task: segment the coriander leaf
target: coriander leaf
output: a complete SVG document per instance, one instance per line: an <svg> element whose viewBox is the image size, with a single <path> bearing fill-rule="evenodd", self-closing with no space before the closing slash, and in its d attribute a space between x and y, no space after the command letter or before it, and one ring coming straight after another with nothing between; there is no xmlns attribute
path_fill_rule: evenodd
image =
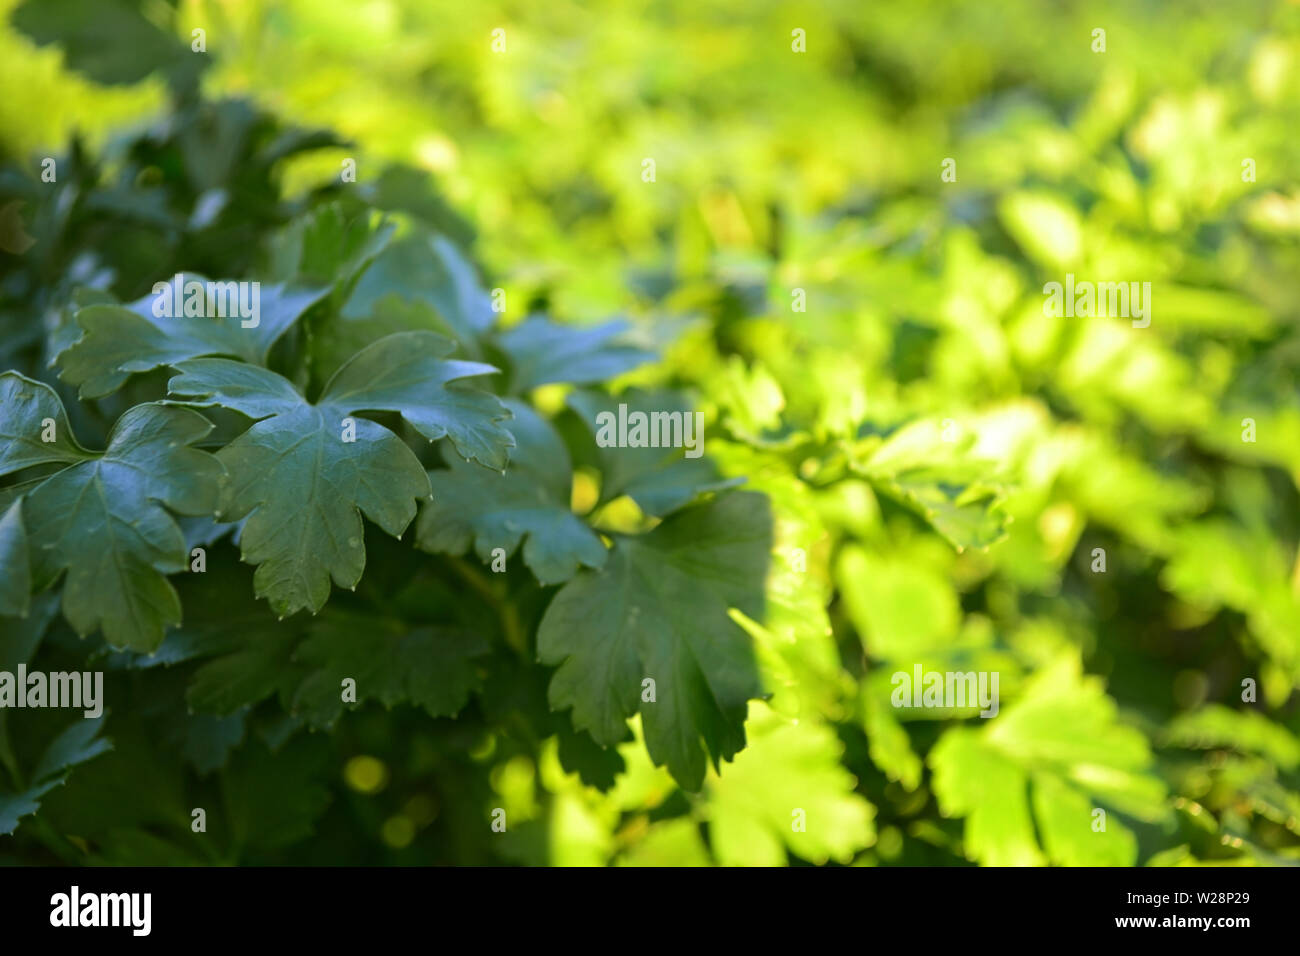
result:
<svg viewBox="0 0 1300 956"><path fill-rule="evenodd" d="M584 784L604 792L611 790L616 784L618 775L624 772L626 765L622 756L616 748L599 746L588 733L575 731L569 722L561 717L556 733L558 746L557 755L564 770L569 773L577 773Z"/></svg>
<svg viewBox="0 0 1300 956"><path fill-rule="evenodd" d="M452 716L461 710L480 683L474 659L488 653L489 643L479 634L453 627L427 627L411 629L366 617L338 615L315 622L292 658L305 674L291 698L291 711L303 714L315 726L330 726L344 710L340 693L342 679L355 679L358 700L377 699L386 707L408 702L422 708L432 717Z"/></svg>
<svg viewBox="0 0 1300 956"><path fill-rule="evenodd" d="M40 797L53 786L44 788L30 788L18 793L0 792L0 835L8 835L14 832L22 818L36 813L40 807Z"/></svg>
<svg viewBox="0 0 1300 956"><path fill-rule="evenodd" d="M428 481L416 457L396 435L366 419L355 420L355 442L341 440L347 411L328 406L318 407L301 402L260 421L217 454L231 476L221 498L221 514L225 521L248 519L239 538L243 560L256 565L254 588L282 617L306 607L317 612L328 598L331 577L339 586L352 588L359 581L365 565L362 513L394 537L401 534L415 514L417 500L428 496ZM181 365L182 375L172 381L172 393L192 398L211 397L226 407L262 409L274 400L269 396L222 394L223 382L244 376L248 367L224 360L198 360Z"/></svg>
<svg viewBox="0 0 1300 956"><path fill-rule="evenodd" d="M432 306L462 343L471 343L494 323L494 315L490 298L479 282L474 270L453 244L444 238L418 235L390 244L360 277L349 300L341 311L343 319L362 319L370 316L381 299L391 295Z"/></svg>
<svg viewBox="0 0 1300 956"><path fill-rule="evenodd" d="M199 359L180 363L168 391L188 403L227 407L260 420L217 454L231 475L219 504L224 520L247 519L239 540L244 560L256 565L254 588L282 617L306 607L316 613L328 598L331 579L341 587L355 587L365 567L362 514L393 536L400 536L415 515L417 501L430 495L429 480L415 455L397 435L374 422L351 416L360 411L397 411L430 441L447 435L461 453L503 468L512 438L498 422L509 414L493 395L446 383L491 369L476 363L442 360L451 344L431 333L401 333L374 343L341 368L316 404L309 404L287 380L265 369L224 359Z"/></svg>
<svg viewBox="0 0 1300 956"><path fill-rule="evenodd" d="M231 753L244 739L246 728L246 713L242 711L222 717L207 714L193 714L186 717L184 728L184 740L179 753L201 775L206 775L225 765Z"/></svg>
<svg viewBox="0 0 1300 956"><path fill-rule="evenodd" d="M313 386L321 386L357 353L372 343L393 334L414 331L427 331L454 339L456 335L431 306L421 302L409 302L391 295L380 301L369 315L363 318L348 318L332 310L322 310L311 325L308 347ZM475 346L464 348L464 358L481 358L479 349Z"/></svg>
<svg viewBox="0 0 1300 956"><path fill-rule="evenodd" d="M920 470L903 476L876 480L876 485L917 511L960 552L970 547L986 549L1004 537L1007 518L999 509L1004 497L1000 488L978 482L954 483L940 471Z"/></svg>
<svg viewBox="0 0 1300 956"><path fill-rule="evenodd" d="M186 693L187 703L196 711L222 717L231 716L248 706L258 703L278 691L288 695L301 673L293 666L292 655L300 634L294 629L282 626L274 631L250 632L247 636L229 635L217 645L204 649L217 655L204 662L195 672Z"/></svg>
<svg viewBox="0 0 1300 956"><path fill-rule="evenodd" d="M188 516L213 513L222 466L214 457L191 446L213 427L196 412L154 404L137 405L115 423L102 455L83 451L72 438L55 392L47 386L10 372L0 376L0 434L20 436L41 435L43 417L62 431L46 461L63 460L67 467L25 484L20 513L29 540L41 544L29 550L30 578L35 588L45 588L66 571L62 605L65 618L83 637L100 626L109 645L150 652L160 644L167 626L180 621L181 609L176 593L164 575L186 569L185 539L171 512ZM0 569L5 577L20 574L15 548L0 549ZM34 462L37 453L10 455L0 465L0 475Z"/></svg>
<svg viewBox="0 0 1300 956"><path fill-rule="evenodd" d="M634 867L707 867L712 865L712 860L700 834L698 823L689 817L677 817L652 823L643 837L617 858L615 865Z"/></svg>
<svg viewBox="0 0 1300 956"><path fill-rule="evenodd" d="M753 493L732 493L673 515L646 535L618 539L603 570L582 572L559 592L546 611L538 631L538 655L545 664L559 665L550 685L549 702L557 709L570 708L575 729L589 731L598 743L611 747L626 738L628 717L641 713L647 749L655 764L665 765L684 788L698 790L704 778L706 758L730 760L744 745L746 701L763 694L748 636L727 614L732 606L759 620L773 531L767 498ZM655 701L643 700L644 679L655 680Z"/></svg>
<svg viewBox="0 0 1300 956"><path fill-rule="evenodd" d="M1007 866L1041 866L1045 861L1036 841L1029 801L1027 772L995 750L985 747L975 731L960 727L947 731L928 756L934 770L933 785L943 815L965 817L965 850L968 857L986 865Z"/></svg>
<svg viewBox="0 0 1300 956"><path fill-rule="evenodd" d="M34 814L39 809L42 797L65 782L72 769L111 749L111 744L98 736L103 726L103 718L78 719L62 732L46 747L33 772L30 785L20 793L0 793L0 836L13 833L22 817Z"/></svg>
<svg viewBox="0 0 1300 956"><path fill-rule="evenodd" d="M581 565L597 569L605 563L606 551L598 536L569 509L573 473L567 449L551 425L522 403L508 399L504 403L513 415L512 428L517 444L504 475L486 475L481 468L444 452L448 469L429 472L434 497L423 507L417 526L417 543L423 550L461 555L473 544L478 557L486 563L498 547L510 556L524 540L523 560L542 584L555 584L569 580Z"/></svg>
<svg viewBox="0 0 1300 956"><path fill-rule="evenodd" d="M947 731L929 753L935 795L945 816L966 816L965 840L967 857L987 865L1041 865L1044 859L1063 865L1135 865L1138 846L1132 832L1112 814L1104 831L1092 832L1092 810L1102 804L1151 823L1168 818L1164 783L1152 773L1150 748L1141 732L1118 721L1115 706L1095 678L1083 676L1078 658L1067 652L1036 673L1020 698L976 731L963 725Z"/></svg>
<svg viewBox="0 0 1300 956"><path fill-rule="evenodd" d="M840 763L844 748L831 727L815 719L789 721L760 704L747 727L751 744L721 776L709 779L709 841L720 864L731 866L778 866L786 864L786 850L805 860L821 865L831 859L848 864L856 853L873 843L875 807L854 791L856 780ZM794 810L802 811L804 827L794 828Z"/></svg>
<svg viewBox="0 0 1300 956"><path fill-rule="evenodd" d="M39 46L59 44L68 68L84 74L95 82L108 85L138 83L157 68L178 77L195 77L207 62L207 57L196 57L172 32L157 25L140 11L138 2L126 0L29 0L13 10L12 25Z"/></svg>
<svg viewBox="0 0 1300 956"><path fill-rule="evenodd" d="M917 512L959 551L969 548L987 548L1004 536L1008 519L1002 507L1006 491L1001 485L984 478L995 466L971 458L967 453L972 443L969 435L963 443L947 440L936 422L918 421L896 431L865 455L851 463L852 470L869 480L876 488Z"/></svg>
<svg viewBox="0 0 1300 956"><path fill-rule="evenodd" d="M12 504L0 519L0 568L5 571L0 577L0 616L7 615L25 617L30 603L31 581L27 539L22 517L21 498Z"/></svg>
<svg viewBox="0 0 1300 956"><path fill-rule="evenodd" d="M490 393L447 383L460 379L495 373L497 369L484 363L445 359L454 349L453 342L430 332L412 331L390 335L364 348L340 368L326 385L320 402L359 411L389 411L398 413L431 442L448 436L461 456L500 471L505 469L508 453L515 443L509 430L497 423L510 417L498 399Z"/></svg>
<svg viewBox="0 0 1300 956"><path fill-rule="evenodd" d="M1094 831L1094 803L1086 794L1066 783L1062 778L1050 773L1031 774L1032 792L1031 803L1047 857L1065 866L1133 866L1137 859L1138 849L1136 836L1126 827L1116 821L1109 821L1105 830Z"/></svg>
<svg viewBox="0 0 1300 956"><path fill-rule="evenodd" d="M703 449L702 419L692 412L682 396L674 392L631 389L615 397L592 391L574 391L567 402L596 440L596 453L602 474L601 504L627 494L648 514L661 518L703 495L739 484L743 479L722 480L713 464L703 457L688 457L683 447L648 447L651 441L663 446L676 442L684 446L688 429L696 448ZM648 425L640 434L633 431L636 414L645 414L647 423L670 421L668 429ZM681 433L673 430L670 419L649 416L677 415ZM624 420L630 423L625 436L619 436ZM611 422L613 427L603 428L602 422ZM626 436L628 443L619 444Z"/></svg>
<svg viewBox="0 0 1300 956"><path fill-rule="evenodd" d="M310 835L317 819L329 805L332 796L325 784L331 755L327 744L318 736L296 739L274 755L260 742L254 741L234 752L229 767L220 774L222 803L226 808L230 832L237 847L276 848L292 844Z"/></svg>
<svg viewBox="0 0 1300 956"><path fill-rule="evenodd" d="M908 733L896 716L893 709L881 695L873 693L864 685L860 695L863 724L866 733L871 760L889 779L898 781L909 791L915 791L920 783L922 772L921 760L914 751Z"/></svg>
<svg viewBox="0 0 1300 956"><path fill-rule="evenodd" d="M0 635L0 671L14 672L19 664L31 661L58 609L57 594L46 592L32 600L27 617L13 618L4 622L4 628ZM0 734L0 753L4 745ZM4 715L0 713L0 725Z"/></svg>
<svg viewBox="0 0 1300 956"><path fill-rule="evenodd" d="M500 334L497 343L510 360L511 372L510 384L513 392L522 393L541 385L560 382L580 385L603 382L653 359L655 353L617 341L632 327L626 321L616 320L592 327L578 328L558 324L542 317L533 317Z"/></svg>
<svg viewBox="0 0 1300 956"><path fill-rule="evenodd" d="M80 387L81 398L99 398L118 390L131 375L203 356L230 356L263 366L273 344L301 315L324 297L328 287L296 288L280 284L259 286L258 326L245 328L239 314L216 318L215 302L206 301L203 316L177 315L163 318L154 314L155 295L149 295L127 306L95 304L79 310L74 318L83 331L82 337L57 357L62 379ZM184 283L207 281L192 274L185 274ZM171 296L170 284L158 294Z"/></svg>
<svg viewBox="0 0 1300 956"><path fill-rule="evenodd" d="M1195 749L1216 748L1230 748L1245 753L1256 753L1266 757L1281 769L1291 771L1300 766L1300 740L1283 724L1272 721L1257 710L1249 709L1235 711L1218 704L1204 704L1197 710L1178 714L1165 728L1161 742L1168 746L1178 746Z"/></svg>
<svg viewBox="0 0 1300 956"><path fill-rule="evenodd" d="M276 276L316 285L329 285L333 291L349 290L355 279L391 242L396 226L388 221L373 222L374 214L368 211L352 217L347 216L339 203L329 203L293 220L272 242L271 253Z"/></svg>
<svg viewBox="0 0 1300 956"><path fill-rule="evenodd" d="M77 444L61 400L52 388L15 372L0 373L0 474L7 474L34 465L60 463L69 464L93 459L94 455Z"/></svg>
<svg viewBox="0 0 1300 956"><path fill-rule="evenodd" d="M947 573L922 557L896 547L881 551L850 543L840 550L835 570L845 614L852 623L866 651L875 659L893 660L950 647L958 633L961 622L960 598Z"/></svg>

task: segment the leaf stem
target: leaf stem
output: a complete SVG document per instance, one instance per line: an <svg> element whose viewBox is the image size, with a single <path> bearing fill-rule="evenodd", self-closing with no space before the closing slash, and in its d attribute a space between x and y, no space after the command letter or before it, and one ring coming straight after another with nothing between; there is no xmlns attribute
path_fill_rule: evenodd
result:
<svg viewBox="0 0 1300 956"><path fill-rule="evenodd" d="M3 765L8 773L15 792L20 792L25 788L23 777L12 749L12 745L9 737L6 713L0 713L0 765Z"/></svg>
<svg viewBox="0 0 1300 956"><path fill-rule="evenodd" d="M505 588L494 584L483 574L458 557L446 556L447 564L496 611L498 616L506 643L523 657L527 657L527 639L521 626L516 608L509 600Z"/></svg>

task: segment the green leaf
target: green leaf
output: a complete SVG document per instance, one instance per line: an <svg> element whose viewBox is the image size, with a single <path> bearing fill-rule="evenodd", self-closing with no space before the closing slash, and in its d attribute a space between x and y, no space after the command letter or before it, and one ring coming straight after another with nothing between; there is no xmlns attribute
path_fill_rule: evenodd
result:
<svg viewBox="0 0 1300 956"><path fill-rule="evenodd" d="M445 238L417 235L391 244L374 261L357 282L352 295L341 312L344 319L362 319L370 317L381 300L390 295L432 306L462 343L471 343L491 326L495 319L490 298L479 282L472 265L466 261L457 248Z"/></svg>
<svg viewBox="0 0 1300 956"><path fill-rule="evenodd" d="M841 550L837 564L836 575L845 609L867 654L878 660L890 660L941 649L951 643L958 630L961 618L960 601L948 574L920 555L900 554L896 548L883 553L851 544Z"/></svg>
<svg viewBox="0 0 1300 956"><path fill-rule="evenodd" d="M707 387L720 408L726 410L724 421L729 431L745 442L761 447L775 449L789 446L806 439L806 434L783 427L782 414L787 403L780 383L763 364L756 362L750 367L738 356L733 355L721 371L712 377Z"/></svg>
<svg viewBox="0 0 1300 956"><path fill-rule="evenodd" d="M910 737L902 723L898 721L887 699L864 684L861 691L863 726L867 736L871 760L889 779L898 781L909 791L915 791L921 781L922 763L912 748Z"/></svg>
<svg viewBox="0 0 1300 956"><path fill-rule="evenodd" d="M571 710L574 728L588 731L602 746L614 746L627 736L626 720L639 711L644 725L647 750L657 765L665 765L683 787L697 791L703 780L707 758L729 760L744 746L746 702L762 693L749 637L726 613L732 606L760 620L772 537L771 515L765 497L751 493L732 493L674 515L644 536L618 539L603 570L582 572L562 589L545 612L538 631L538 655L544 663L558 666L548 693L552 707ZM655 681L655 701L643 700L643 680Z"/></svg>
<svg viewBox="0 0 1300 956"><path fill-rule="evenodd" d="M236 752L228 769L221 774L222 801L226 808L232 839L237 847L275 848L290 845L311 835L317 819L330 804L330 792L323 784L329 757L327 745L317 737L298 738L273 755L259 742L253 741Z"/></svg>
<svg viewBox="0 0 1300 956"><path fill-rule="evenodd" d="M1071 786L1053 773L1032 774L1032 805L1044 848L1051 860L1066 866L1133 866L1137 859L1138 849L1136 835L1111 816L1102 818L1087 795Z"/></svg>
<svg viewBox="0 0 1300 956"><path fill-rule="evenodd" d="M349 219L339 203L330 203L294 220L272 242L272 257L275 274L287 281L294 279L310 285L329 285L333 290L350 289L354 281L390 243L396 230L395 224L387 221L373 222L374 213L368 210Z"/></svg>
<svg viewBox="0 0 1300 956"><path fill-rule="evenodd" d="M1043 864L1043 856L1036 843L1028 797L1027 774L1013 762L985 745L975 731L960 727L946 733L930 752L929 760L934 770L933 787L944 816L965 816L965 847L967 856L985 865L1000 866L1038 866Z"/></svg>
<svg viewBox="0 0 1300 956"><path fill-rule="evenodd" d="M0 671L14 672L19 664L29 662L35 653L57 611L57 595L49 592L37 596L32 602L27 616L6 621L0 636ZM0 749L3 749L3 734L0 734ZM0 724L5 716L0 714Z"/></svg>
<svg viewBox="0 0 1300 956"><path fill-rule="evenodd" d="M99 737L103 724L103 718L78 719L56 737L44 750L31 777L31 784L19 793L0 793L0 836L13 833L21 819L38 811L42 797L65 782L72 769L111 749L111 743Z"/></svg>
<svg viewBox="0 0 1300 956"><path fill-rule="evenodd" d="M252 633L246 637L231 635L224 640L208 646L207 653L215 655L196 670L186 693L187 703L196 711L221 717L232 716L244 708L257 703L279 691L285 698L291 694L302 674L293 664L293 652L301 635L296 630L284 626L271 633Z"/></svg>
<svg viewBox="0 0 1300 956"><path fill-rule="evenodd" d="M233 749L239 746L245 735L246 714L242 711L224 717L202 714L189 715L185 723L185 736L180 755L201 775L209 774L225 765Z"/></svg>
<svg viewBox="0 0 1300 956"><path fill-rule="evenodd" d="M596 534L569 509L573 473L567 449L550 424L521 402L508 400L504 403L513 415L511 429L517 442L508 467L503 475L485 475L482 469L444 452L448 469L429 473L434 497L423 506L417 526L417 543L423 550L461 555L473 545L477 556L486 563L498 547L511 556L524 541L523 560L542 584L556 584L569 580L581 566L600 569L606 561L606 549Z"/></svg>
<svg viewBox="0 0 1300 956"><path fill-rule="evenodd" d="M8 835L14 832L22 818L36 813L40 807L40 798L44 793L38 788L34 788L18 793L8 793L0 792L0 835Z"/></svg>
<svg viewBox="0 0 1300 956"><path fill-rule="evenodd" d="M309 404L288 381L268 370L223 359L198 359L176 365L181 374L169 382L170 393L192 403L231 408L259 421L217 454L231 475L220 502L224 520L248 519L239 536L243 559L257 566L254 587L281 617L305 608L318 612L328 598L331 579L341 587L355 588L365 567L362 514L391 535L400 536L415 515L417 501L430 495L429 480L415 455L396 434L370 420L351 417L361 411L396 411L430 441L447 436L461 454L503 469L512 437L499 423L509 415L492 394L447 384L452 380L482 374L492 368L474 363L442 360L451 343L431 333L401 333L376 342L341 368L316 404Z"/></svg>
<svg viewBox="0 0 1300 956"><path fill-rule="evenodd" d="M30 604L31 576L26 533L22 517L21 499L17 499L0 518L0 568L5 572L0 577L0 616L7 615L25 617Z"/></svg>
<svg viewBox="0 0 1300 956"><path fill-rule="evenodd" d="M1275 662L1300 679L1300 596L1292 581L1290 546L1280 546L1269 529L1249 530L1222 520L1208 520L1180 527L1172 534L1172 553L1160 577L1166 588L1184 600L1197 606L1214 607L1222 602L1246 615L1252 635Z"/></svg>
<svg viewBox="0 0 1300 956"><path fill-rule="evenodd" d="M28 540L41 545L29 550L31 581L36 588L48 587L64 571L63 612L68 621L83 637L100 626L109 645L151 652L161 643L166 626L180 621L181 609L176 593L164 575L186 569L188 555L183 535L171 512L186 515L211 514L215 509L221 466L213 456L191 447L213 427L196 412L154 404L139 405L129 410L114 424L106 451L99 455L82 451L71 436L56 395L50 387L10 372L0 376L0 433L27 436L40 435L42 418L54 418L62 444L52 443L49 461L60 457L67 467L26 484L21 507ZM13 549L0 549L0 569L5 577L22 574ZM0 475L34 461L37 453L13 455L0 468Z"/></svg>
<svg viewBox="0 0 1300 956"><path fill-rule="evenodd" d="M685 442L686 416L695 416L683 396L673 392L631 389L615 397L593 391L576 391L568 397L568 403L597 441L596 452L602 474L601 504L623 495L629 495L645 513L661 518L709 493L742 484L743 479L722 480L713 464L704 457L689 457L685 447L621 447L614 445L600 446L601 421L619 421L620 405L625 405L628 419L635 413L681 415L683 427L680 441ZM704 439L703 428L692 431L693 440L702 451ZM608 437L618 440L616 427ZM670 432L670 440L679 438ZM614 419L602 418L606 413Z"/></svg>
<svg viewBox="0 0 1300 956"><path fill-rule="evenodd" d="M969 548L986 549L1004 537L1008 518L1002 507L1005 497L1005 487L989 478L996 466L969 457L970 435L962 442L946 440L940 425L931 421L918 421L896 431L866 455L851 463L852 470L866 478L878 489L914 510L959 551Z"/></svg>
<svg viewBox="0 0 1300 956"><path fill-rule="evenodd" d="M617 866L682 867L706 867L712 864L709 854L700 835L698 824L692 819L678 818L657 822L651 826L645 837L618 858L616 862Z"/></svg>
<svg viewBox="0 0 1300 956"><path fill-rule="evenodd" d="M162 69L179 78L196 75L206 65L207 57L194 54L188 47L144 16L133 0L27 0L13 12L12 24L38 45L58 44L62 48L67 66L84 74L96 82L109 85L138 83L156 69Z"/></svg>
<svg viewBox="0 0 1300 956"><path fill-rule="evenodd" d="M588 733L574 731L567 720L562 720L557 730L558 757L564 770L569 773L577 773L583 783L606 793L615 786L618 776L625 771L625 761L617 749L600 747Z"/></svg>
<svg viewBox="0 0 1300 956"><path fill-rule="evenodd" d="M1056 194L1038 191L1022 191L1005 195L998 206L998 217L1032 260L1049 269L1062 270L1078 262L1084 252L1084 233L1080 215L1073 205Z"/></svg>
<svg viewBox="0 0 1300 956"><path fill-rule="evenodd" d="M131 375L205 356L228 356L264 366L273 343L329 291L327 287L295 288L283 284L260 286L258 326L245 328L239 314L216 318L216 305L210 301L204 306L204 316L154 316L155 295L147 296L128 306L91 305L76 312L76 321L83 331L82 337L57 357L62 379L78 386L81 398L98 398L119 390ZM207 281L189 273L183 281ZM170 296L170 286L160 294Z"/></svg>
<svg viewBox="0 0 1300 956"><path fill-rule="evenodd" d="M398 413L430 442L447 436L461 456L502 472L515 441L507 428L499 424L510 416L495 395L472 388L447 384L453 381L497 372L496 368L482 363L446 359L455 346L440 335L416 331L387 336L357 353L326 385L320 403L358 411L388 411Z"/></svg>
<svg viewBox="0 0 1300 956"><path fill-rule="evenodd" d="M967 856L985 865L1041 865L1044 859L1063 865L1134 865L1138 848L1133 833L1110 811L1104 830L1094 828L1094 810L1110 808L1152 823L1168 819L1164 783L1151 772L1151 754L1142 733L1117 721L1116 709L1095 678L1082 676L1077 656L1069 651L1034 674L1022 697L976 731L962 725L946 732L929 754L935 794L945 816L966 816L965 839Z"/></svg>
<svg viewBox="0 0 1300 956"><path fill-rule="evenodd" d="M632 328L626 321L616 320L585 328L576 328L555 323L545 318L534 316L498 335L497 343L510 359L512 392L522 393L538 386L551 383L588 384L609 380L654 358L654 353L618 341Z"/></svg>
<svg viewBox="0 0 1300 956"><path fill-rule="evenodd" d="M189 837L190 812L195 804L186 797L186 769L175 756L173 728L149 721L142 712L154 709L160 701L152 699L147 707L131 706L112 716L113 744L111 751L82 766L67 778L67 786L49 794L42 804L52 826L64 833L76 833L91 841L95 835L120 827L140 826Z"/></svg>
<svg viewBox="0 0 1300 956"><path fill-rule="evenodd" d="M844 748L830 727L814 719L790 721L758 704L748 726L750 745L721 776L709 779L709 841L720 864L728 866L777 866L786 864L786 849L800 858L820 865L830 860L848 864L857 852L873 844L875 807L854 791L856 780L839 762Z"/></svg>
<svg viewBox="0 0 1300 956"><path fill-rule="evenodd" d="M1168 745L1200 749L1216 747L1231 748L1248 753L1260 753L1282 769L1293 770L1300 765L1300 740L1285 727L1271 721L1257 710L1234 711L1220 705L1208 704L1195 711L1181 714L1173 719L1165 729L1162 742Z"/></svg>
<svg viewBox="0 0 1300 956"><path fill-rule="evenodd" d="M291 711L302 714L315 726L330 726L342 712L341 684L344 679L356 680L357 700L377 699L388 709L401 702L421 707L432 717L452 716L462 710L480 683L475 660L490 651L484 636L459 628L389 626L370 617L337 615L313 623L308 635L293 653L293 662L301 667L305 675L291 696Z"/></svg>
<svg viewBox="0 0 1300 956"><path fill-rule="evenodd" d="M94 455L77 443L62 403L53 388L14 372L0 373L0 475L7 474L35 465L48 464L69 464L93 459Z"/></svg>

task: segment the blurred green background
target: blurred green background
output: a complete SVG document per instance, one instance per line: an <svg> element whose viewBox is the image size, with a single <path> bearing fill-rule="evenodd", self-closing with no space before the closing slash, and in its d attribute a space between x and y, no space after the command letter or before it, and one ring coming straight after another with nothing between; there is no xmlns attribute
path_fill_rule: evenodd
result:
<svg viewBox="0 0 1300 956"><path fill-rule="evenodd" d="M397 723L376 713L337 733L321 774L341 796L318 829L257 860L639 864L1300 864L1300 496L1300 189L1300 4L821 2L460 3L425 0L127 3L1 1L0 52L0 141L8 160L34 169L78 132L96 153L164 111L179 67L156 70L139 53L159 34L188 48L193 28L206 30L204 95L244 97L295 125L331 129L350 141L284 163L284 193L304 196L356 159L359 181L398 161L430 182L515 321L537 308L579 325L621 313L668 347L664 361L624 381L691 387L709 416L708 455L774 500L779 526L766 627L750 621L773 698L750 706L749 746L697 795L684 793L633 744L623 749L628 770L606 794L562 772L551 737L522 750L468 741L496 800L533 838L451 837ZM925 669L999 671L1003 709L997 719L891 708L889 675ZM1042 286L1065 277L1152 282L1152 322L1044 315ZM790 805L825 823L792 833ZM1109 812L1105 834L1084 823L1097 806Z"/></svg>

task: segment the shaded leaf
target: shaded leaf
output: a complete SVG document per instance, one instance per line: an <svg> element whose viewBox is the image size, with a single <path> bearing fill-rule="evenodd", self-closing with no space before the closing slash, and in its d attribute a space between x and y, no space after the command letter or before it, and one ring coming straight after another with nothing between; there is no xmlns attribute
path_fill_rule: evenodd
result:
<svg viewBox="0 0 1300 956"><path fill-rule="evenodd" d="M472 546L480 559L487 562L498 547L511 556L523 541L523 560L542 584L556 584L570 579L581 566L600 568L606 560L606 549L596 534L569 508L573 472L566 447L549 424L524 404L509 399L504 403L512 414L511 429L517 442L504 475L489 475L475 465L446 453L448 469L429 473L434 497L423 506L417 526L417 544L424 550L461 555Z"/></svg>
<svg viewBox="0 0 1300 956"><path fill-rule="evenodd" d="M542 317L532 317L500 334L496 341L510 359L512 392L521 393L541 385L560 382L581 385L606 381L653 359L654 353L629 344L620 344L620 339L632 328L626 321L616 320L589 327L577 328L556 323Z"/></svg>
<svg viewBox="0 0 1300 956"><path fill-rule="evenodd" d="M707 493L735 486L744 479L722 480L713 464L701 455L690 458L685 447L619 447L616 443L601 448L599 437L602 422L619 420L621 405L625 406L629 422L633 413L644 413L649 421L661 422L666 419L648 419L653 414L679 416L680 429L674 433L671 424L667 430L669 441L686 442L686 416L691 416L692 436L700 453L703 449L703 429L694 429L697 420L682 396L674 392L631 389L615 397L592 391L576 391L568 397L568 403L597 441L597 454L602 475L601 502L607 502L621 495L629 495L647 514L662 517L688 504ZM618 441L616 429L608 435ZM614 418L602 418L606 413ZM665 436L658 430L659 439Z"/></svg>
<svg viewBox="0 0 1300 956"><path fill-rule="evenodd" d="M306 608L316 612L327 601L331 581L350 589L359 581L365 564L362 513L391 535L400 536L415 515L417 501L429 495L429 480L414 454L397 435L374 422L351 416L362 410L396 411L429 440L448 436L459 452L501 469L513 439L499 423L509 414L491 394L446 384L455 379L481 374L491 367L442 359L451 343L428 333L402 333L373 344L341 369L315 405L307 402L286 379L264 369L223 359L199 359L177 365L180 374L169 382L170 393L188 402L229 408L260 420L217 454L231 474L220 503L224 520L247 519L239 540L244 559L256 565L255 588L281 616Z"/></svg>
<svg viewBox="0 0 1300 956"><path fill-rule="evenodd" d="M76 312L76 321L84 332L80 339L56 358L64 380L79 386L81 398L98 398L120 389L130 375L204 356L228 356L264 366L272 345L301 315L325 295L327 288L293 288L283 284L261 286L257 327L245 328L239 314L217 317L215 303L208 302L201 317L178 315L158 317L153 312L155 298L152 294L128 306L91 305ZM207 281L190 274L183 281ZM160 294L171 296L170 288Z"/></svg>
<svg viewBox="0 0 1300 956"><path fill-rule="evenodd" d="M559 592L546 611L538 631L538 655L544 663L559 666L550 685L549 700L556 709L571 709L574 728L588 731L602 746L614 746L626 737L628 717L641 713L647 749L656 764L666 766L682 786L695 791L703 781L706 758L730 760L744 745L746 701L762 694L749 637L726 613L733 606L756 619L761 618L772 531L767 499L751 493L733 493L675 515L644 536L618 539L603 570L582 572ZM656 701L643 700L643 680L655 680Z"/></svg>
<svg viewBox="0 0 1300 956"><path fill-rule="evenodd" d="M19 793L0 793L0 835L13 833L22 818L35 813L40 807L42 797L65 782L70 772L76 767L111 749L110 743L99 736L103 726L103 717L78 719L51 741L42 754L31 776L31 784Z"/></svg>
<svg viewBox="0 0 1300 956"><path fill-rule="evenodd" d="M188 555L183 535L171 512L192 515L213 513L222 467L214 457L191 447L213 427L196 412L147 403L128 410L113 427L106 451L98 456L81 450L67 430L63 448L50 445L68 466L26 485L21 507L28 538L41 544L30 552L32 585L45 588L66 571L62 608L69 623L83 636L101 626L109 645L148 652L158 646L168 625L179 622L182 608L165 575L186 569ZM0 376L0 433L40 435L40 421L59 400L48 387L10 372ZM3 565L4 576L23 574L20 568ZM0 552L0 560L17 560L12 549ZM29 464L34 454L18 461Z"/></svg>

